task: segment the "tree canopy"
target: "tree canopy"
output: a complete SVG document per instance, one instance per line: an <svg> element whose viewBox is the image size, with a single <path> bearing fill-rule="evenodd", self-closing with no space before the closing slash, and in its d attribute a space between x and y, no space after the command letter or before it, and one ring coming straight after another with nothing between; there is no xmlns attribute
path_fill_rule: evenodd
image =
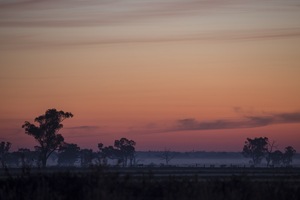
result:
<svg viewBox="0 0 300 200"><path fill-rule="evenodd" d="M126 138L122 138L119 140L115 140L114 145L117 150L119 150L119 154L120 158L123 163L123 166L127 166L128 158L131 166L134 158L135 148L136 142L132 140L130 140Z"/></svg>
<svg viewBox="0 0 300 200"><path fill-rule="evenodd" d="M11 143L10 142L6 142L2 141L0 144L0 158L1 164L3 168L6 167L6 163L7 155L11 146Z"/></svg>
<svg viewBox="0 0 300 200"><path fill-rule="evenodd" d="M38 125L33 124L27 121L21 127L25 129L25 133L29 135L34 137L39 144L36 149L40 151L40 161L42 162L42 166L45 167L48 159L52 152L59 149L62 145L64 141L63 135L59 134L59 130L63 128L63 124L62 123L65 119L73 117L73 114L69 112L59 111L55 109L48 109L44 114L37 117L34 120Z"/></svg>
<svg viewBox="0 0 300 200"><path fill-rule="evenodd" d="M271 162L273 167L277 165L277 166L282 165L288 166L292 163L292 159L295 154L296 154L296 150L291 146L287 146L285 149L284 153L279 150L272 151L277 148L277 144L276 146L274 140L271 144L269 141L267 137L261 137L260 138L256 138L252 139L248 138L246 139L242 154L246 157L251 159L252 164L256 165L260 164L263 158L265 158L267 162L267 167L269 167Z"/></svg>
<svg viewBox="0 0 300 200"><path fill-rule="evenodd" d="M79 157L80 149L77 144L72 144L74 143L69 144L65 143L59 150L58 159L58 165L63 166L72 166L76 162Z"/></svg>
<svg viewBox="0 0 300 200"><path fill-rule="evenodd" d="M251 158L254 165L257 165L261 163L261 161L264 157L268 149L268 138L266 137L258 137L260 138L255 138L253 139L247 138L244 145L242 154L246 157Z"/></svg>
<svg viewBox="0 0 300 200"><path fill-rule="evenodd" d="M283 154L283 163L286 165L290 165L292 163L292 159L293 157L296 153L296 150L291 146L289 146L285 148L285 152Z"/></svg>

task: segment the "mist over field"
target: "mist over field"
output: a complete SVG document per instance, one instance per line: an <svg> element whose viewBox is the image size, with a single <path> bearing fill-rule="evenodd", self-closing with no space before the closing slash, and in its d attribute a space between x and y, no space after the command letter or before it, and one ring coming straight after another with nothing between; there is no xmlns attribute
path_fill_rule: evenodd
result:
<svg viewBox="0 0 300 200"><path fill-rule="evenodd" d="M222 167L220 166L227 167L248 167L252 165L249 163L249 159L243 158L241 155L241 158L212 158L175 158L170 161L170 165L172 165L184 167L205 167L203 166L209 167L213 166L214 167ZM162 166L165 165L165 164L162 159L156 158L141 158L139 163L146 165L150 165L154 164L158 166ZM299 156L293 160L293 166L296 167L300 167L300 160ZM263 162L261 166L265 166L267 162Z"/></svg>
<svg viewBox="0 0 300 200"><path fill-rule="evenodd" d="M161 151L137 151L135 156L136 161L135 166L142 167L164 167L168 166L181 167L189 167L224 168L241 168L254 166L250 159L243 156L241 152L169 152L174 155L167 166L164 159L161 156L163 152ZM293 158L292 167L300 167L300 154L296 154ZM109 159L107 163L110 167L118 166L118 161ZM54 158L49 160L48 165L51 166L57 166L55 155ZM266 167L267 165L266 159L265 161L264 159L258 167ZM80 162L78 159L74 166L80 167ZM281 164L275 167L283 167Z"/></svg>

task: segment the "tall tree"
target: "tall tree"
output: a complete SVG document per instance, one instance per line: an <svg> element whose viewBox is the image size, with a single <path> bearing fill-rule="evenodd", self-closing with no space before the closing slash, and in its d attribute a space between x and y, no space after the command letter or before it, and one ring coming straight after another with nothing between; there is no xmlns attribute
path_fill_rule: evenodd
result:
<svg viewBox="0 0 300 200"><path fill-rule="evenodd" d="M134 159L135 152L135 148L136 142L132 140L130 140L126 138L122 138L119 140L115 140L114 147L118 150L119 150L121 160L122 160L124 168L127 165L129 159L130 163L131 166Z"/></svg>
<svg viewBox="0 0 300 200"><path fill-rule="evenodd" d="M121 157L120 150L117 149L112 146L104 146L106 147L102 147L101 152L102 160L103 158L102 164L106 165L108 160L106 159L110 159L112 160L117 159L119 165L120 162L121 164L122 159Z"/></svg>
<svg viewBox="0 0 300 200"><path fill-rule="evenodd" d="M261 138L256 138L252 139L248 138L247 139L245 142L242 153L245 157L250 158L253 164L256 165L260 164L262 159L263 159L268 149L268 138L266 137L259 137Z"/></svg>
<svg viewBox="0 0 300 200"><path fill-rule="evenodd" d="M283 163L287 166L291 164L292 163L292 159L295 154L296 154L296 150L291 146L289 146L285 148L285 151L283 155Z"/></svg>
<svg viewBox="0 0 300 200"><path fill-rule="evenodd" d="M7 157L9 152L10 146L11 148L11 144L10 142L6 142L2 141L0 144L0 158L2 167L5 168L6 166Z"/></svg>
<svg viewBox="0 0 300 200"><path fill-rule="evenodd" d="M39 124L37 126L27 121L21 126L24 128L26 134L33 136L38 143L37 149L40 153L40 158L43 169L45 166L46 168L47 160L54 151L59 149L62 145L64 141L63 135L59 134L59 130L63 128L63 124L62 123L65 119L73 117L73 114L69 112L59 111L55 109L49 109L42 115L36 117L34 121Z"/></svg>

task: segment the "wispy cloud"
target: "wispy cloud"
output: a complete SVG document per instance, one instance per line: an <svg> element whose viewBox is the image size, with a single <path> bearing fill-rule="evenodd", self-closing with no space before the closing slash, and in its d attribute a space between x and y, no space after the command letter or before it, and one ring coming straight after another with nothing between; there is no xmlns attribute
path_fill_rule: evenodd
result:
<svg viewBox="0 0 300 200"><path fill-rule="evenodd" d="M137 37L129 36L131 37L120 35L114 36L104 35L100 38L95 36L87 37L81 38L83 37L72 35L64 40L60 38L49 40L45 40L42 38L36 38L18 39L14 40L14 35L9 36L7 35L2 39L0 39L3 48L25 47L36 48L43 47L48 46L46 47L77 46L97 45L116 44L123 44L146 43L161 43L176 42L193 41L198 42L205 41L205 42L209 41L213 42L224 41L240 41L263 40L271 39L290 38L300 38L300 27L298 28L287 28L267 29L235 31L228 31L224 30L214 31L201 32L197 33L185 34L172 35L164 34L157 36L148 36L150 35L142 36L135 36Z"/></svg>
<svg viewBox="0 0 300 200"><path fill-rule="evenodd" d="M190 118L180 119L168 125L158 125L157 123L155 127L146 128L146 126L142 128L134 128L136 129L131 128L129 131L133 133L161 133L166 132L189 131L214 130L233 129L254 128L258 127L262 127L277 124L300 123L300 112L294 112L292 113L282 113L263 115L257 115L245 116L239 119L233 120L223 119L219 119L208 121L200 121L194 118Z"/></svg>
<svg viewBox="0 0 300 200"><path fill-rule="evenodd" d="M3 10L4 14L13 17L11 18L0 19L0 26L10 26L27 27L31 26L36 27L54 27L77 26L87 26L119 24L151 19L159 19L169 17L199 14L203 12L206 13L210 10L216 9L228 4L232 4L233 0L187 0L183 1L179 0L165 1L166 0L152 1L142 1L138 0L134 1L119 0L109 1L97 1L93 0L79 1L72 1L68 0L54 1L19 0L7 3L0 0L0 10ZM22 13L28 15L29 12L31 16L30 18L15 17L23 14ZM11 11L18 11L20 15L11 15ZM43 10L43 12L38 11Z"/></svg>
<svg viewBox="0 0 300 200"><path fill-rule="evenodd" d="M108 130L104 129L107 127L101 126L95 126L87 125L84 125L80 126L76 126L68 127L64 128L64 132L63 135L67 137L66 138L70 139L71 138L80 138L97 137L102 136L108 134Z"/></svg>
<svg viewBox="0 0 300 200"><path fill-rule="evenodd" d="M84 126L80 126L66 127L65 129L80 130L92 130L99 129L102 127L96 126L92 126L82 125Z"/></svg>
<svg viewBox="0 0 300 200"><path fill-rule="evenodd" d="M277 1L271 4L266 0L254 1L248 2L237 0L170 0L156 0L152 1L132 0L106 0L102 1L92 0L77 1L71 0L16 0L10 1L0 0L0 26L35 27L46 27L87 26L97 26L119 24L126 24L134 22L140 22L146 20L150 20L179 17L184 16L202 16L208 14L221 12L228 13L227 9L236 10L240 10L244 12L251 12L262 9L266 11L272 10L276 12L280 11L299 10L299 3L290 0L282 1ZM262 3L263 7L258 3Z"/></svg>
<svg viewBox="0 0 300 200"><path fill-rule="evenodd" d="M252 128L266 126L274 124L295 123L300 123L300 112L295 112L293 113L286 113L272 114L264 116L246 116L243 118L239 120L230 120L222 119L204 122L197 121L196 119L191 118L178 120L175 126L168 131L172 131L193 130L206 130L227 129L248 128Z"/></svg>
<svg viewBox="0 0 300 200"><path fill-rule="evenodd" d="M134 0L130 1L122 0L106 1L88 0L84 1L58 0L49 1L45 0L22 0L6 1L0 0L0 26L1 30L0 41L2 49L46 47L115 44L138 43L153 43L185 41L216 41L223 40L230 41L271 39L300 37L300 24L296 22L290 23L293 19L289 18L287 9L292 9L293 13L300 12L300 7L294 6L295 2L291 1L285 2L277 2L269 6L268 2L261 5L268 5L261 8L254 3L235 0L188 0L184 1L178 0L167 1L163 0L147 1ZM245 13L256 12L258 8L273 13L276 19L280 19L280 23L274 25L269 25L267 18L263 18L264 22L260 22L259 18L247 15L242 17ZM277 16L278 10L284 8L287 15L284 20L281 15ZM244 26L250 18L251 23L250 27ZM237 17L242 18L236 23L232 19ZM226 22L229 26L223 26Z"/></svg>

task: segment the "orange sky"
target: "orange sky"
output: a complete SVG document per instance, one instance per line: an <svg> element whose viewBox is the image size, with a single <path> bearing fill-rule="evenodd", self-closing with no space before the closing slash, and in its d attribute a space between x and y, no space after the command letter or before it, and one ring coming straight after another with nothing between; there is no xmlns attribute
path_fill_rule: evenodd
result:
<svg viewBox="0 0 300 200"><path fill-rule="evenodd" d="M62 132L67 142L77 142L80 146L95 148L98 142L109 144L123 136L137 141L137 150L160 150L166 148L178 150L240 151L246 137L268 136L271 140L276 140L282 148L291 144L300 152L299 128L300 124L300 65L300 4L294 0L278 1L256 0L248 2L238 0L212 1L206 0L196 1L192 0L182 1L171 0L139 1L135 0L99 1L92 0L82 1L34 1L18 0L10 1L0 0L0 141L11 141L15 149L21 147L31 147L35 144L33 138L26 135L20 127L25 120L31 121L51 107L72 112L76 117L67 121ZM191 119L192 127L180 124L182 119ZM223 125L217 125L215 121L221 121Z"/></svg>

